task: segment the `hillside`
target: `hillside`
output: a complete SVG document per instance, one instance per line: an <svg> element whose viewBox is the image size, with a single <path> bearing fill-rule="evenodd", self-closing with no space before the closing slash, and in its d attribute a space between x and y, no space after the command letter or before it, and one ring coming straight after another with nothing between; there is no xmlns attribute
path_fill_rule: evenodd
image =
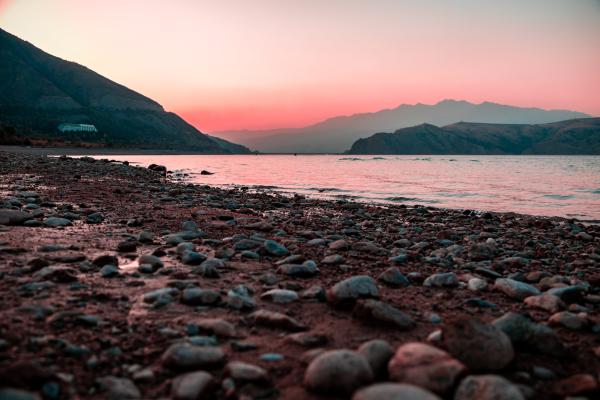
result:
<svg viewBox="0 0 600 400"><path fill-rule="evenodd" d="M160 104L81 65L55 57L20 39L0 29L0 123L15 130L18 136L40 142L85 144L90 146L174 149L211 153L249 153L248 148L209 138L174 113L166 112ZM94 124L99 131L95 134L66 134L58 132L57 127L62 122Z"/></svg>
<svg viewBox="0 0 600 400"><path fill-rule="evenodd" d="M241 131L219 132L219 136L245 145L250 148L265 152L296 152L300 153L323 152L339 153L349 148L353 142L374 132L391 132L397 129L425 123L442 126L461 121L488 123L519 124L540 124L578 118L585 118L590 116L579 112L560 110L544 110L536 108L523 108L487 102L475 104L464 101L445 100L432 105L421 104L411 105L402 105L396 108L375 112L336 117L304 128L268 130L264 131Z"/></svg>
<svg viewBox="0 0 600 400"><path fill-rule="evenodd" d="M377 133L369 137L357 140L347 153L352 154L530 154L538 155L547 154L581 155L590 154L600 154L600 118L586 118L543 124L490 124L461 122L442 127L426 124L397 130L393 133Z"/></svg>

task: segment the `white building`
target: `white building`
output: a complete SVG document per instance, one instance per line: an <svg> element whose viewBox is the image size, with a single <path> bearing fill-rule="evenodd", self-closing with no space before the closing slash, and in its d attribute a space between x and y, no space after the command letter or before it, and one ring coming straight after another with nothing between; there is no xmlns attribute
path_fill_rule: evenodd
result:
<svg viewBox="0 0 600 400"><path fill-rule="evenodd" d="M68 132L83 132L94 133L98 132L95 126L90 124L81 124L65 123L61 123L58 127L59 131L63 133Z"/></svg>

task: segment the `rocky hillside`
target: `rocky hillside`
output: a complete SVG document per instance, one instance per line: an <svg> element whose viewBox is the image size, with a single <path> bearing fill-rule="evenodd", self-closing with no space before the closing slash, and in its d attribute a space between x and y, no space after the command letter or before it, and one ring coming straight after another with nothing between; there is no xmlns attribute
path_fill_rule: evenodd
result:
<svg viewBox="0 0 600 400"><path fill-rule="evenodd" d="M160 104L81 65L55 57L0 29L0 123L15 129L18 135L24 138L54 142L88 143L101 146L170 149L183 149L196 152L217 153L247 153L249 149L207 137L174 113L166 112ZM78 135L61 134L56 128L62 122L94 124L98 129L98 134Z"/></svg>
<svg viewBox="0 0 600 400"><path fill-rule="evenodd" d="M219 132L219 136L234 141L263 152L311 153L342 152L346 150L357 140L376 132L392 132L397 129L425 123L442 126L462 121L507 124L540 124L579 118L591 117L582 113L565 110L546 110L535 108L524 108L487 102L476 104L465 101L445 100L431 105L425 104L405 105L376 112L334 117L313 125L301 128L258 131Z"/></svg>
<svg viewBox="0 0 600 400"><path fill-rule="evenodd" d="M491 124L462 122L442 127L426 124L400 129L392 133L378 133L355 142L347 153L352 154L543 154L568 154L573 155L600 154L600 118L584 118L545 124Z"/></svg>

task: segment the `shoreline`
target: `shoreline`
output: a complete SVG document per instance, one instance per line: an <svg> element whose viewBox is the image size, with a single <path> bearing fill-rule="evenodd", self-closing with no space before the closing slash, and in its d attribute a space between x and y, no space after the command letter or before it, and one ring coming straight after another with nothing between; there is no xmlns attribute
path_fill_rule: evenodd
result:
<svg viewBox="0 0 600 400"><path fill-rule="evenodd" d="M327 194L336 191L328 187L320 189L318 187L299 191L282 186L252 185L245 183L229 183L227 184L213 184L217 188L224 189L248 187L253 190L273 189L273 191L289 196L296 194L308 196L313 198L331 201L347 201L375 205L403 205L427 207L442 209L467 210L481 212L504 213L531 216L564 218L565 220L576 221L586 224L600 224L600 219L590 215L563 214L558 216L552 209L531 211L514 209L510 207L489 207L479 208L472 204L437 205L438 200L429 200L409 199L396 200L385 198L379 198L360 195L343 195ZM111 156L122 158L129 156L141 156L148 160L150 156L224 156L224 154L190 153L168 152L164 150L118 149L111 149L112 153L103 153L90 149L86 152L78 148L41 148L6 146L0 146L0 152L5 151L10 153L44 155L54 157L64 155L73 157L80 156L91 156L100 159L106 158L110 161L125 161L110 159ZM193 181L190 175L180 174L175 178L180 181L202 185L206 183ZM327 156L336 157L340 154L300 154L300 156ZM244 155L267 156L288 156L292 154L242 154ZM129 161L131 165L144 165L139 161ZM563 157L558 155L541 156L524 156L528 157ZM454 157L471 157L471 155L454 155ZM515 157L510 155L503 155L499 157ZM168 171L177 174L178 170ZM496 156L484 155L484 157L498 157ZM311 189L315 193L310 193ZM408 157L413 155L404 155Z"/></svg>
<svg viewBox="0 0 600 400"><path fill-rule="evenodd" d="M477 212L438 208L346 202L215 187L167 180L161 172L98 160L47 157L29 153L8 153L0 146L0 195L14 210L0 213L0 286L0 386L38 393L50 382L60 389L58 398L104 398L129 393L130 398L178 397L186 388L184 372L207 370L205 390L218 398L237 396L292 399L323 399L326 384L349 393L372 382L401 381L387 363L393 351L411 341L443 349L461 372L446 371L447 388L440 389L426 379L419 384L449 399L465 376L481 374L482 367L473 360L485 360L489 372L504 377L529 398L541 399L598 393L600 311L600 228L559 217L540 217L513 213ZM346 368L328 350L361 348L348 357L365 357L370 372L347 370L337 382L320 382L334 368ZM503 321L512 312L527 316L530 339L516 337ZM175 356L171 346L178 346L193 366ZM332 357L330 366L316 365L317 355ZM367 356L372 351L387 360L383 363ZM351 282L361 276L361 290ZM318 368L316 378L306 371ZM14 214L24 208L30 215Z"/></svg>
<svg viewBox="0 0 600 400"><path fill-rule="evenodd" d="M526 157L600 157L598 154L450 154L431 154L427 153L419 154L390 154L368 153L363 154L333 153L268 153L258 152L240 154L220 153L213 153L193 152L169 149L150 149L128 148L108 148L98 147L94 148L74 147L37 147L13 145L0 145L0 151L16 153L20 153L44 155L118 155L122 156L131 155L223 155L246 156L276 156L280 155L293 156L321 156L325 155L334 156L354 157L359 156L431 156L435 157L439 156L476 157L517 157L521 156Z"/></svg>

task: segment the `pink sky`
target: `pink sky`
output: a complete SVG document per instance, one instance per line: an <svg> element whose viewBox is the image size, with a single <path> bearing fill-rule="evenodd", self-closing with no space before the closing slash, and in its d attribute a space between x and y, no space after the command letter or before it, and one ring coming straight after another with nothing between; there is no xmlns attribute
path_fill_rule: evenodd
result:
<svg viewBox="0 0 600 400"><path fill-rule="evenodd" d="M254 129L303 126L335 115L374 111L407 103L434 103L447 97L475 102L490 101L521 106L572 109L600 116L600 2L596 0L437 0L362 0L238 0L201 1L197 0L144 1L102 0L0 0L0 27L61 58L76 61L161 103L167 110L174 111L205 132L243 128Z"/></svg>

